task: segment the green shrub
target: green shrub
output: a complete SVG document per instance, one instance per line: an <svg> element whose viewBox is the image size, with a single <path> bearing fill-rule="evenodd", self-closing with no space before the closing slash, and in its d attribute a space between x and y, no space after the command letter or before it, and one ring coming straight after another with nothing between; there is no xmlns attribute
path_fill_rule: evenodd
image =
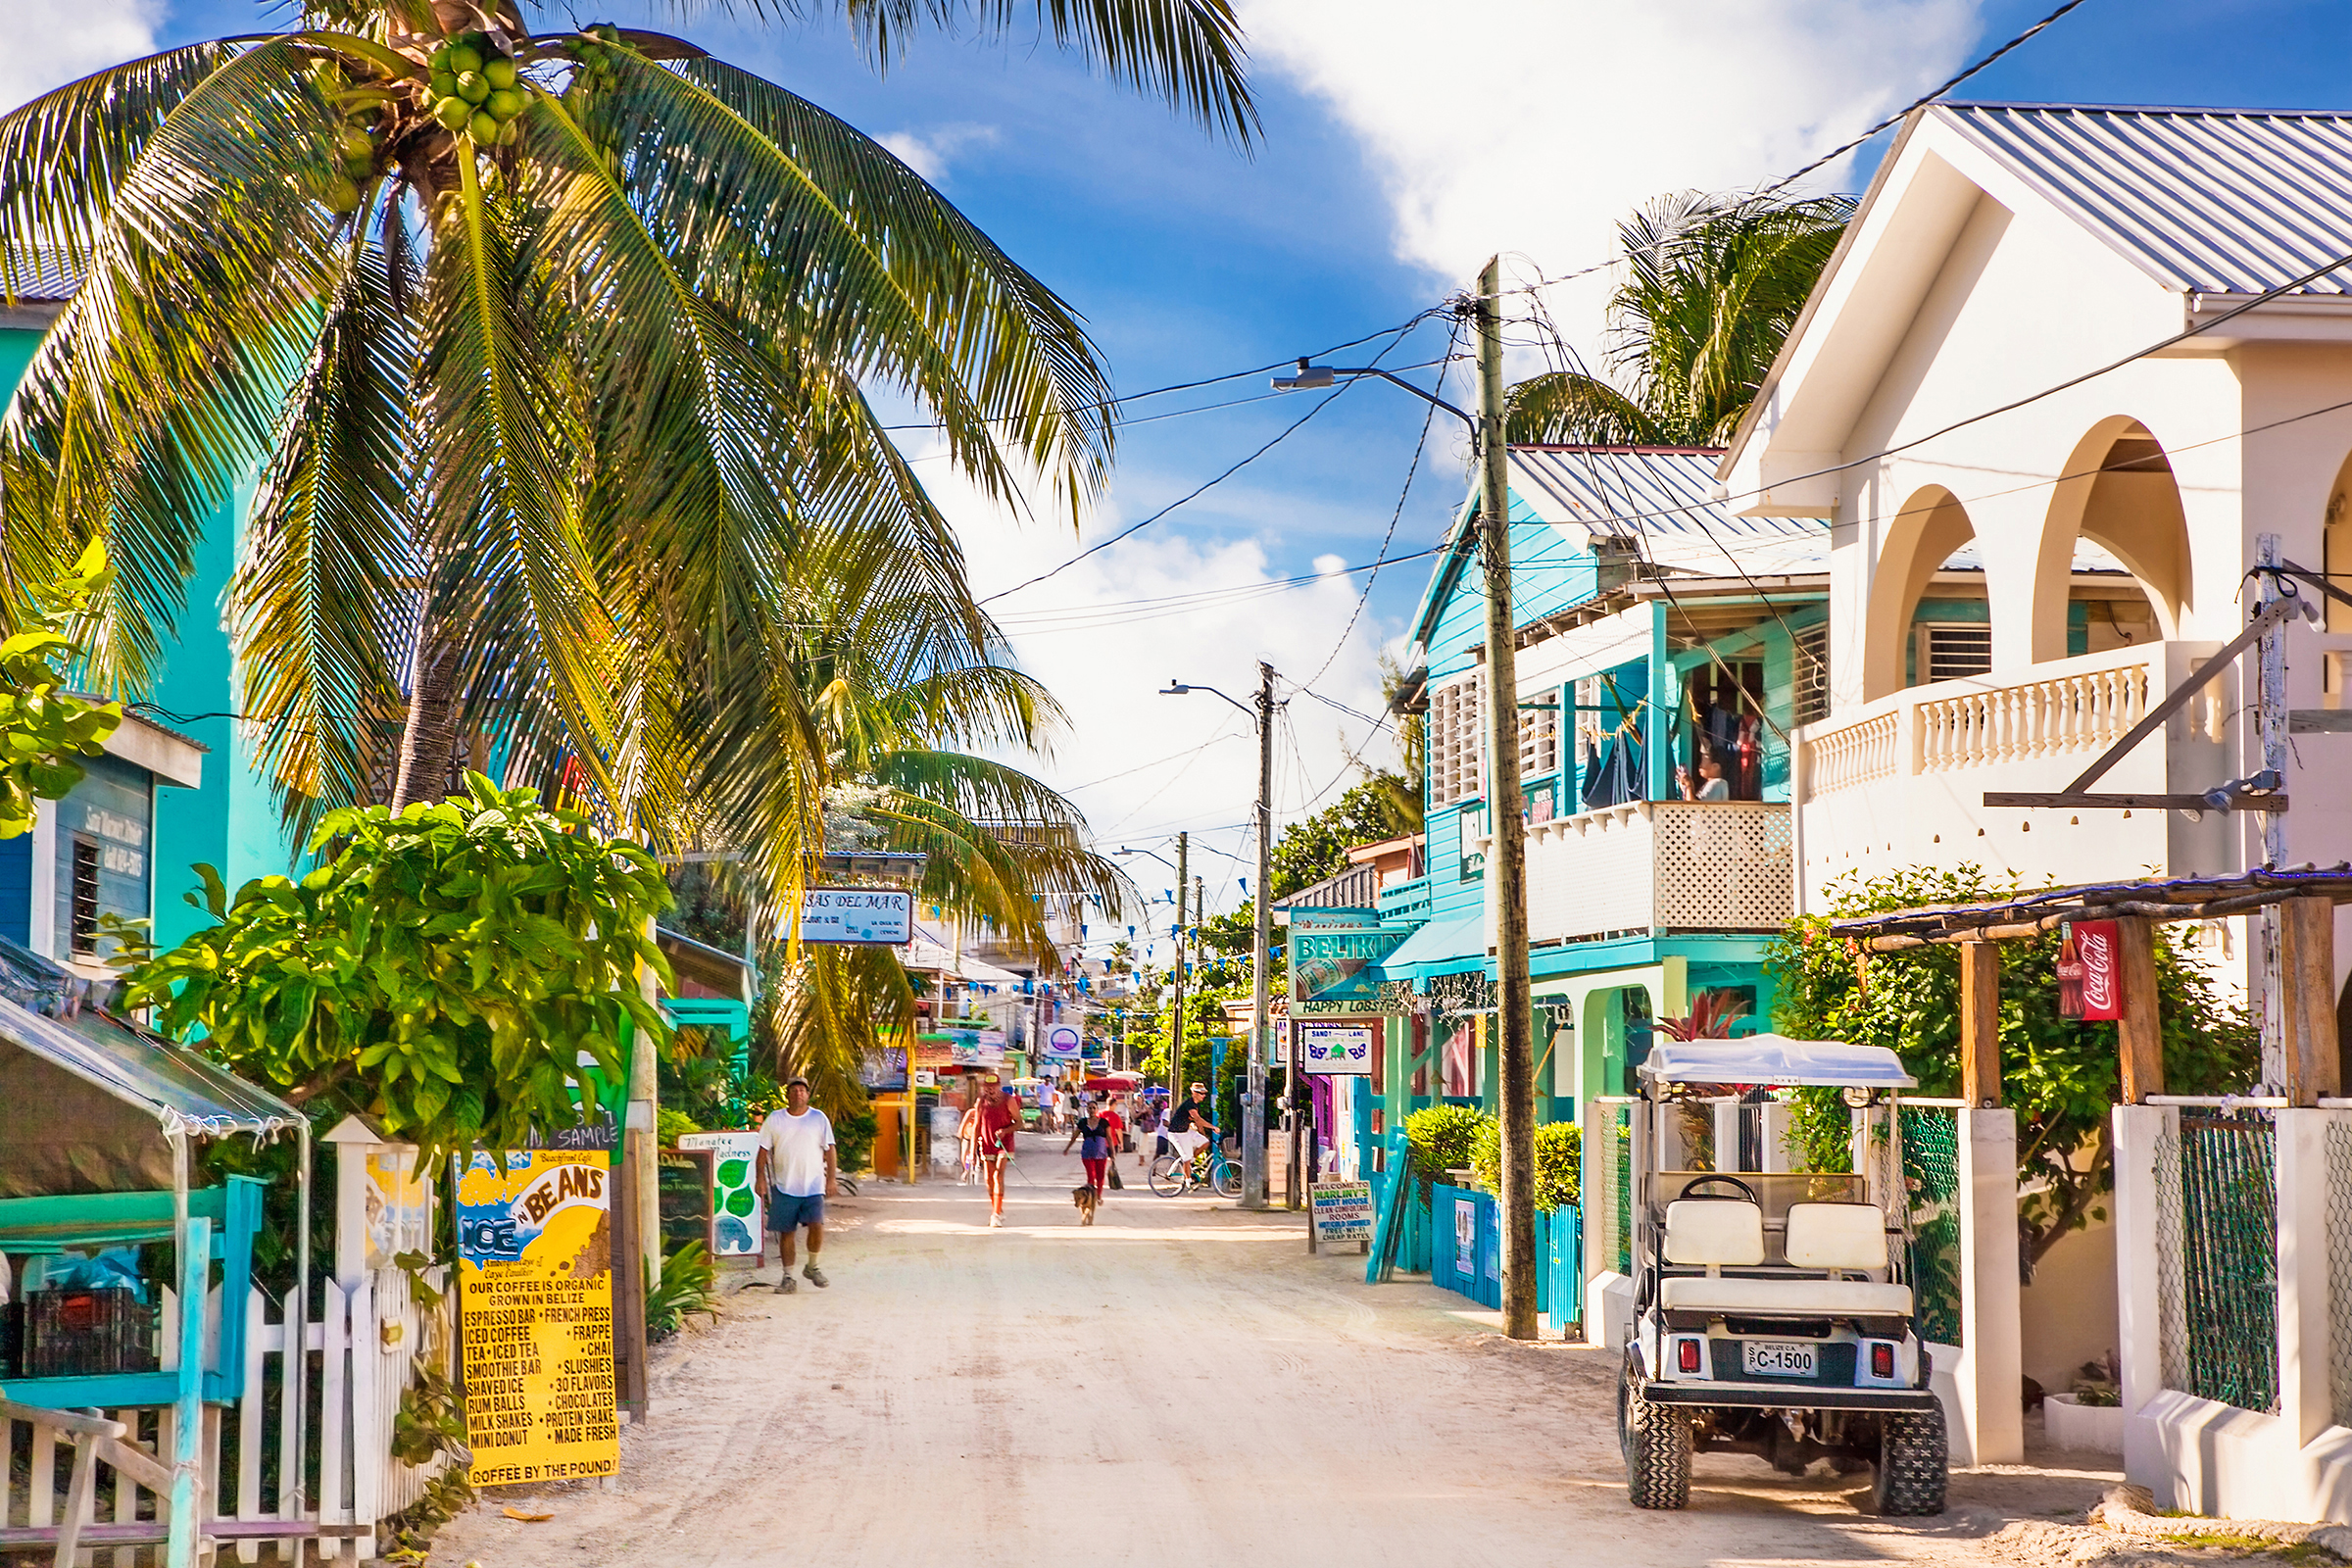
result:
<svg viewBox="0 0 2352 1568"><path fill-rule="evenodd" d="M698 1312L710 1313L716 1301L715 1268L701 1242L688 1242L664 1258L660 1282L648 1284L645 1306L648 1339L658 1343L678 1333L688 1315Z"/></svg>
<svg viewBox="0 0 2352 1568"><path fill-rule="evenodd" d="M869 1167L871 1154L878 1131L877 1117L869 1102L861 1101L855 1107L846 1109L832 1118L838 1168L846 1172L858 1172Z"/></svg>
<svg viewBox="0 0 2352 1568"><path fill-rule="evenodd" d="M1432 1182L1448 1169L1469 1167L1481 1124L1493 1126L1493 1121L1472 1107L1440 1103L1411 1113L1404 1122L1411 1163L1425 1193Z"/></svg>
<svg viewBox="0 0 2352 1568"><path fill-rule="evenodd" d="M1574 1122L1554 1122L1538 1126L1535 1133L1535 1208L1545 1211L1578 1204L1581 1185L1581 1129ZM1499 1124L1484 1117L1472 1143L1471 1166L1480 1189L1499 1195Z"/></svg>
<svg viewBox="0 0 2352 1568"><path fill-rule="evenodd" d="M664 1106L658 1111L658 1142L663 1148L675 1148L680 1136L705 1131L703 1127L693 1116L682 1110Z"/></svg>

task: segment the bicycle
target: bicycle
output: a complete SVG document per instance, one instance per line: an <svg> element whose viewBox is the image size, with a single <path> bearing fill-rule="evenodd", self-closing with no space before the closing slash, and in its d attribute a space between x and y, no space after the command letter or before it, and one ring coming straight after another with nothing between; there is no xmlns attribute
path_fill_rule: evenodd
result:
<svg viewBox="0 0 2352 1568"><path fill-rule="evenodd" d="M1154 1157L1149 1169L1148 1182L1154 1195L1164 1197L1182 1196L1198 1186L1207 1185L1219 1196L1230 1199L1238 1198L1242 1191L1241 1171L1217 1146L1206 1146L1194 1159L1187 1159L1172 1152L1163 1152ZM1195 1166L1197 1160L1206 1160L1206 1173L1197 1172Z"/></svg>

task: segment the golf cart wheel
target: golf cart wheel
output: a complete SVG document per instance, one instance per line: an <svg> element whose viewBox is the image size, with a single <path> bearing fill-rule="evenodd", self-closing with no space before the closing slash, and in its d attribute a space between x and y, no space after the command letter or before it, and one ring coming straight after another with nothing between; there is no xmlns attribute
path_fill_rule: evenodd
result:
<svg viewBox="0 0 2352 1568"><path fill-rule="evenodd" d="M1635 1506L1647 1509L1681 1509L1688 1506L1692 1453L1692 1429L1690 1415L1681 1408L1653 1403L1644 1397L1642 1377L1629 1359L1620 1390L1620 1426L1627 1471L1629 1497Z"/></svg>
<svg viewBox="0 0 2352 1568"><path fill-rule="evenodd" d="M1238 1167L1230 1163L1219 1163L1212 1167L1212 1183L1214 1190L1219 1196L1229 1199L1238 1199L1241 1195L1243 1187L1242 1173Z"/></svg>
<svg viewBox="0 0 2352 1568"><path fill-rule="evenodd" d="M1186 1175L1183 1161L1175 1154L1162 1154L1152 1159L1147 1179L1152 1190L1156 1196L1167 1197L1176 1196L1186 1189Z"/></svg>
<svg viewBox="0 0 2352 1568"><path fill-rule="evenodd" d="M1878 1514L1890 1517L1922 1517L1939 1515L1945 1511L1947 1465L1947 1432L1939 1402L1934 1410L1914 1413L1890 1413L1883 1417L1881 1452L1873 1484L1873 1500Z"/></svg>

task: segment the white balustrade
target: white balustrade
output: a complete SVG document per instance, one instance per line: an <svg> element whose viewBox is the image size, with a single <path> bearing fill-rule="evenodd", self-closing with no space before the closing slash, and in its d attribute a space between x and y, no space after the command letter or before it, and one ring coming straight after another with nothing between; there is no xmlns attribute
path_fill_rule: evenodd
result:
<svg viewBox="0 0 2352 1568"><path fill-rule="evenodd" d="M1573 814L1527 828L1527 889L1530 941L1541 946L1665 931L1778 931L1792 911L1790 808L1779 802L1635 802ZM1477 840L1470 847L1483 854L1488 841Z"/></svg>

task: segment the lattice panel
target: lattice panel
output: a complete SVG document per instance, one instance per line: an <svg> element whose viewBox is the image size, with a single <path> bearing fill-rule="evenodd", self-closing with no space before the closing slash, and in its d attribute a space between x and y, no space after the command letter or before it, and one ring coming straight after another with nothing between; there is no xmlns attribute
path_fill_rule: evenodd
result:
<svg viewBox="0 0 2352 1568"><path fill-rule="evenodd" d="M1583 1191L1593 1222L1594 1244L1589 1265L1593 1271L1612 1270L1621 1274L1631 1274L1631 1106L1623 1104L1597 1104L1592 1107L1590 1134L1584 1146L1585 1166Z"/></svg>
<svg viewBox="0 0 2352 1568"><path fill-rule="evenodd" d="M1485 723L1485 676L1482 672L1436 687L1431 694L1427 766L1432 806L1444 806L1484 796L1485 789L1482 736Z"/></svg>
<svg viewBox="0 0 2352 1568"><path fill-rule="evenodd" d="M2334 1423L2352 1427L2352 1117L2331 1117L2325 1131L2326 1211L2328 1275L2328 1352L2330 1400Z"/></svg>
<svg viewBox="0 0 2352 1568"><path fill-rule="evenodd" d="M1788 806L1772 803L1661 803L1652 808L1658 926L1663 929L1780 931L1792 915L1791 831Z"/></svg>

